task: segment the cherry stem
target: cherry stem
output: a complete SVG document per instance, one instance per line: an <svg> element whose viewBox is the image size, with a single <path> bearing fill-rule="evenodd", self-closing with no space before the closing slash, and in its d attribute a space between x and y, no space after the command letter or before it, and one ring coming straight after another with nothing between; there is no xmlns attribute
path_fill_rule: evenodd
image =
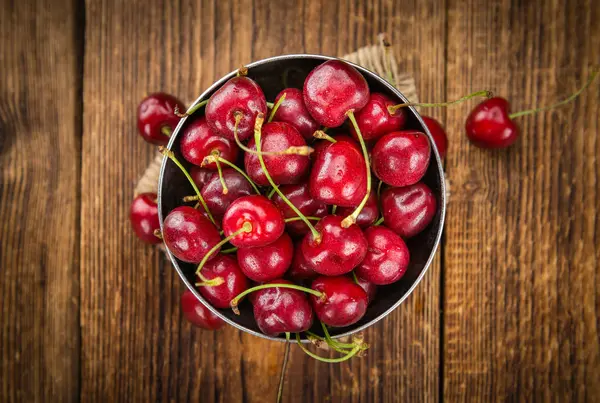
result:
<svg viewBox="0 0 600 403"><path fill-rule="evenodd" d="M231 300L230 305L235 314L239 316L239 311L237 307L241 299L252 292L264 289L273 288L288 288L297 290L312 294L324 300L326 296L324 293L309 288L294 284L280 283L282 284L274 283L270 283L268 284L263 284L247 289L241 293Z"/></svg>
<svg viewBox="0 0 600 403"><path fill-rule="evenodd" d="M253 188L257 194L261 195L260 191L256 185L241 168L227 160L219 156L209 155L202 160L201 166L204 166L212 162L219 162L224 164L235 170L243 176L250 184Z"/></svg>
<svg viewBox="0 0 600 403"><path fill-rule="evenodd" d="M162 126L161 129L161 133L166 136L169 137L172 135L172 131L171 127L167 126Z"/></svg>
<svg viewBox="0 0 600 403"><path fill-rule="evenodd" d="M274 103L270 102L266 102L266 105L270 108L272 109L274 107Z"/></svg>
<svg viewBox="0 0 600 403"><path fill-rule="evenodd" d="M284 220L286 223L298 221L303 220L301 217L290 217L292 218L287 218ZM318 221L322 218L318 217L310 216L306 216L306 219L311 220Z"/></svg>
<svg viewBox="0 0 600 403"><path fill-rule="evenodd" d="M329 333L326 325L322 322L320 322L323 330L324 331L325 339L330 346L334 345L342 349L351 349L355 347L357 343L352 343L352 344L340 342L332 339Z"/></svg>
<svg viewBox="0 0 600 403"><path fill-rule="evenodd" d="M528 115L543 111L549 110L567 104L575 99L594 81L600 70L594 70L589 76L587 82L578 90L566 99L551 105L544 107L527 110L513 113L508 116L512 119L514 118Z"/></svg>
<svg viewBox="0 0 600 403"><path fill-rule="evenodd" d="M391 43L387 41L386 36L383 32L379 35L384 51L384 61L386 72L387 77L387 81L395 87L395 84L392 72L392 66L390 53Z"/></svg>
<svg viewBox="0 0 600 403"><path fill-rule="evenodd" d="M154 230L153 233L154 236L162 240L163 239L161 230L157 228L157 229Z"/></svg>
<svg viewBox="0 0 600 403"><path fill-rule="evenodd" d="M380 198L381 190L383 183L383 181L380 181L378 185L377 192L377 199L379 200Z"/></svg>
<svg viewBox="0 0 600 403"><path fill-rule="evenodd" d="M276 112L285 99L286 98L286 94L284 93L274 105L271 110L271 112L268 119L268 123L272 121L274 117Z"/></svg>
<svg viewBox="0 0 600 403"><path fill-rule="evenodd" d="M475 92L453 101L444 102L440 103L404 103L391 106L387 107L389 114L393 115L397 110L403 107L411 106L430 107L440 107L454 105L476 97L485 97L489 98L493 97L493 92L486 90Z"/></svg>
<svg viewBox="0 0 600 403"><path fill-rule="evenodd" d="M314 137L318 139L323 139L328 141L332 143L336 143L337 141L332 137L326 134L325 131L322 130L318 130L313 133L313 137Z"/></svg>
<svg viewBox="0 0 600 403"><path fill-rule="evenodd" d="M207 214L211 222L215 225L217 225L206 203L194 181L187 170L180 162L175 156L173 152L167 149L163 146L159 146L158 149L162 154L166 156L177 165L186 177L193 188L197 196L199 201L203 207Z"/></svg>
<svg viewBox="0 0 600 403"><path fill-rule="evenodd" d="M384 218L383 216L377 220L374 224L376 226L380 225L384 222Z"/></svg>
<svg viewBox="0 0 600 403"><path fill-rule="evenodd" d="M311 352L305 347L303 345L301 341L299 333L296 333L296 337L299 347L308 355L313 358L323 362L332 363L337 363L345 361L351 358L359 352L361 348L361 346L357 344L352 350L345 355L341 357L337 358L327 358L319 356Z"/></svg>
<svg viewBox="0 0 600 403"><path fill-rule="evenodd" d="M342 220L341 225L343 228L347 228L354 224L357 218L362 210L366 204L370 195L371 189L371 176L370 163L367 149L361 132L354 115L354 113L351 109L347 114L351 121L354 127L361 146L365 162L367 183L367 187L365 195L361 202L355 210L348 216Z"/></svg>
<svg viewBox="0 0 600 403"><path fill-rule="evenodd" d="M256 118L254 132L255 143L258 153L258 158L262 169L269 183L282 199L296 214L299 217L304 221L309 228L316 243L321 241L321 236L315 228L299 209L282 193L274 182L266 166L261 150L261 129L264 118L264 114L259 113Z"/></svg>
<svg viewBox="0 0 600 403"><path fill-rule="evenodd" d="M335 214L337 209L337 205L333 205L332 210L332 214Z"/></svg>
<svg viewBox="0 0 600 403"><path fill-rule="evenodd" d="M242 227L227 237L223 239L209 250L209 251L203 258L199 264L197 268L196 273L203 281L207 281L201 276L200 272L203 267L209 259L213 253L214 253L220 248L232 239L242 233L247 233L252 231L252 224L246 220L242 226Z"/></svg>
<svg viewBox="0 0 600 403"><path fill-rule="evenodd" d="M276 402L279 403L282 401L283 389L286 370L289 358L291 344L290 341L290 333L285 331L286 340L286 344L284 354L281 370L279 382L277 398Z"/></svg>
<svg viewBox="0 0 600 403"><path fill-rule="evenodd" d="M352 274L353 279L356 284L359 284L359 282L356 274L354 270L351 272Z"/></svg>
<svg viewBox="0 0 600 403"><path fill-rule="evenodd" d="M220 253L225 254L235 253L238 249L237 247L231 247L233 248L224 249L220 251Z"/></svg>
<svg viewBox="0 0 600 403"><path fill-rule="evenodd" d="M314 148L307 146L291 146L287 149L282 151L272 152L265 151L260 153L263 155L298 155L307 156L314 152ZM237 144L242 150L246 152L251 154L258 155L259 152L251 149L244 145L239 138L237 131L238 126L242 116L242 112L235 112L234 117L235 115L234 137Z"/></svg>
<svg viewBox="0 0 600 403"><path fill-rule="evenodd" d="M175 108L174 113L177 117L183 118L191 115L204 106L208 103L208 100L203 100L205 101L200 102L195 105L191 107L184 113L180 113L177 105Z"/></svg>
<svg viewBox="0 0 600 403"><path fill-rule="evenodd" d="M274 186L268 194L267 197L269 199L273 198L272 197L275 193L276 191Z"/></svg>
<svg viewBox="0 0 600 403"><path fill-rule="evenodd" d="M248 72L248 68L245 66L241 66L237 71L236 76L238 77L243 76L247 76Z"/></svg>
<svg viewBox="0 0 600 403"><path fill-rule="evenodd" d="M224 195L228 194L228 190L222 170L218 155L220 154L216 153L212 155L216 156L216 157L214 161L216 165L218 173L219 178L222 186L222 194Z"/></svg>

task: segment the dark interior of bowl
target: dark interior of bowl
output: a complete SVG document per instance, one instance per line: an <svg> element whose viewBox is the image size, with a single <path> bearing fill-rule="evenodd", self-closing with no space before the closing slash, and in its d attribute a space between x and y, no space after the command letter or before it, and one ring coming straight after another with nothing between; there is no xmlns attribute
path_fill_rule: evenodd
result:
<svg viewBox="0 0 600 403"><path fill-rule="evenodd" d="M418 282L428 267L437 246L443 223L444 199L442 192L443 173L437 154L432 153L431 163L423 180L432 190L438 199L438 210L433 221L427 229L415 237L407 241L411 256L409 267L401 280L391 285L379 287L376 299L372 302L363 318L351 327L332 329L331 333L338 336L358 331L374 323L403 301ZM275 97L283 88L290 87L302 88L304 80L311 69L330 58L320 56L286 56L264 60L249 65L248 76L257 81L262 88L268 101L273 101ZM182 197L195 193L177 166L168 160L163 166L159 188L160 223L163 219L173 208L182 205ZM269 338L261 333L254 320L250 303L245 300L240 306L241 315L237 316L229 309L217 311L243 330ZM400 102L408 101L381 79L365 69L358 68L367 80L372 92L381 92ZM189 287L193 288L196 265L182 262L170 256L173 264ZM410 109L406 129L417 129L426 132L417 113ZM186 122L174 132L170 146L180 160L185 163L180 153L177 135ZM206 99L229 77L225 77L206 93L198 101ZM314 326L314 333L322 334L320 327Z"/></svg>

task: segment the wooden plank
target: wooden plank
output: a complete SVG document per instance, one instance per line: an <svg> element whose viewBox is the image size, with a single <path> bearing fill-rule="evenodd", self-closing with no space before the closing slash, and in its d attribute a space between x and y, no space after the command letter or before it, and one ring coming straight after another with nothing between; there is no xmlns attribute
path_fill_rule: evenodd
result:
<svg viewBox="0 0 600 403"><path fill-rule="evenodd" d="M183 2L88 0L86 7L86 55L85 63L83 164L82 171L82 263L81 272L83 364L82 369L82 395L101 401L273 401L284 347L228 328L216 333L192 330L178 312L178 299L183 287L168 262L156 251L139 243L128 228L127 213L134 183L155 152L135 134L135 106L147 91L165 90L190 101L217 78L244 63L277 54L307 51L337 56L374 42L378 31L390 31L403 69L417 76L422 97L440 99L445 87L443 72L445 4L413 1L409 6L391 5L388 1L366 2L294 2L256 0ZM438 401L440 270L437 261L417 290L399 310L365 334L372 347L367 357L337 366L318 363L294 348L285 387L285 401ZM425 22L407 31L392 28L410 25L417 17ZM429 50L421 55L414 42Z"/></svg>
<svg viewBox="0 0 600 403"><path fill-rule="evenodd" d="M2 75L0 90L0 213L1 220L0 251L0 316L2 320L0 335L0 402L49 401L73 402L79 399L80 334L79 329L79 219L81 80L82 53L79 11L73 1L33 2L17 2L3 1L0 7L0 68Z"/></svg>
<svg viewBox="0 0 600 403"><path fill-rule="evenodd" d="M600 243L598 239L600 204L598 194L600 143L597 136L600 119L600 93L597 83L573 104L562 109L519 119L522 130L521 140L509 150L492 152L477 149L468 143L464 134L464 121L471 105L448 109L448 125L451 141L448 163L452 194L446 229L444 325L444 397L449 401L599 401L600 340L598 336ZM487 88L511 100L514 111L545 105L566 97L584 81L592 66L600 61L597 46L600 36L600 10L592 0L537 2L488 2L451 0L448 6L448 98L453 99L476 89Z"/></svg>

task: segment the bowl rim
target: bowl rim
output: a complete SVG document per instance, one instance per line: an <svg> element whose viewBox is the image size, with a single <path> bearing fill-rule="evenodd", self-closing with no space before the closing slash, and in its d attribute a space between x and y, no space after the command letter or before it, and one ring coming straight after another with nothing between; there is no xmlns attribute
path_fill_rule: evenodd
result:
<svg viewBox="0 0 600 403"><path fill-rule="evenodd" d="M441 159L436 147L431 147L435 160L436 167L440 178L440 201L438 205L440 209L440 219L432 250L421 272L406 293L387 309L370 321L343 333L332 335L333 339L349 336L360 332L375 324L387 316L402 304L420 283L434 259L440 243L445 221L446 207L446 187L444 171ZM384 86L405 103L410 102L401 92L386 80L375 73L361 66L341 58L315 54L302 53L281 55L265 58L245 65L249 70L255 67L282 60L295 59L316 59L325 62L329 60L341 60L353 66L363 74L369 76ZM250 329L228 318L206 301L193 285L187 279L169 248L165 244L165 249L170 260L180 278L191 292L214 314L228 324L247 333L273 341L286 342L285 338L278 336L270 336L258 331ZM188 109L203 101L208 95L220 87L227 81L235 76L238 70L235 69L210 85L188 108ZM159 176L157 198L159 220L161 232L163 229L162 198L163 179L168 159L165 155L162 160ZM180 119L180 120L173 132L167 146L167 150L171 150L179 133L189 116ZM433 137L418 111L412 106L408 106L423 128L431 144L435 144ZM308 339L304 336L302 343L309 343ZM295 338L290 338L290 342L296 342Z"/></svg>

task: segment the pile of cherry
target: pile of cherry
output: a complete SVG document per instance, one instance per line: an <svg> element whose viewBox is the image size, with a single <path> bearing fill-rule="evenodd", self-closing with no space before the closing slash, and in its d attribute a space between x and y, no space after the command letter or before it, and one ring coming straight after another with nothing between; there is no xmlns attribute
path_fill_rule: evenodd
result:
<svg viewBox="0 0 600 403"><path fill-rule="evenodd" d="M243 298L248 295L257 325L263 333L271 336L305 332L313 343L326 343L344 356L336 359L320 358L301 346L310 355L325 361L340 361L362 352L367 346L359 336L347 344L331 339L327 328L351 326L363 317L379 286L395 283L403 277L411 259L405 240L423 231L435 216L438 201L422 179L431 160L431 146L424 132L403 129L407 120L406 104L395 105L394 101L382 93L371 93L364 77L352 65L333 59L314 68L305 79L303 89L285 88L270 104L258 84L242 69L209 98L181 115L185 105L170 95L159 93L148 96L138 109L138 128L149 143L161 145L160 150L178 166L190 182L190 195L166 216L160 233L155 194L140 194L132 203L130 216L136 234L147 243L164 243L173 255L181 261L196 264L196 288L214 308L236 308ZM510 118L528 113L508 115L508 102L501 98L491 98L478 105L467 120L467 135L478 146L497 149L514 143L519 131ZM191 322L208 329L219 328L224 323L198 301L192 293L186 291L181 300L184 313ZM181 154L193 167L188 171L174 153L164 147L181 116L190 116L179 137ZM442 127L432 118L424 118L442 158L448 141ZM309 332L315 321L320 321L325 337Z"/></svg>

